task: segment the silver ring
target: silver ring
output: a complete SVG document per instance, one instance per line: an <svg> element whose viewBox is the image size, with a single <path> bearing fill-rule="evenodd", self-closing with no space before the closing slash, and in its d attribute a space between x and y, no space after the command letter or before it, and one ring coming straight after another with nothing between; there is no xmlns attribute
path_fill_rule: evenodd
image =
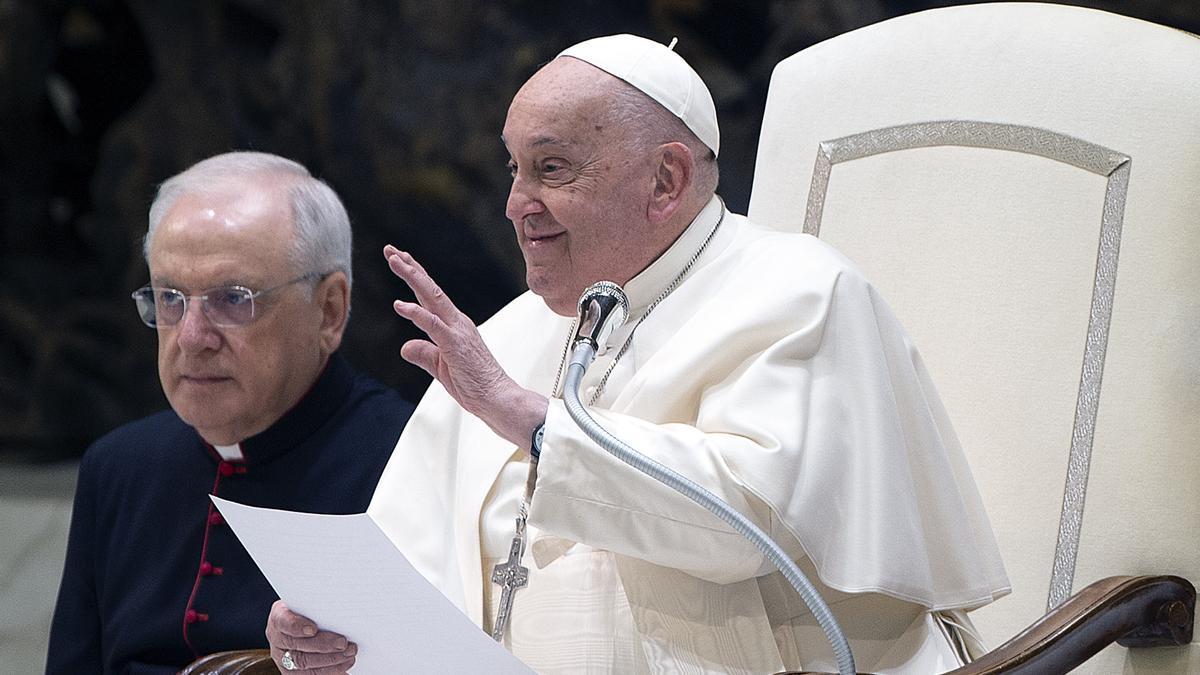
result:
<svg viewBox="0 0 1200 675"><path fill-rule="evenodd" d="M298 667L291 654L290 650L284 652L280 661L283 668L289 671L296 670Z"/></svg>

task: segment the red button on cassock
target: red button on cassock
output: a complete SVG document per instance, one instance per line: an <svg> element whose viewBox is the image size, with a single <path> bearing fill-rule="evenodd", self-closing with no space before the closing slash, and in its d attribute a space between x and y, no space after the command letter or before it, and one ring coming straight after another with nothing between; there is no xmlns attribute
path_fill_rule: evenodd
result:
<svg viewBox="0 0 1200 675"><path fill-rule="evenodd" d="M185 614L185 622L188 624L207 621L209 617L207 614L201 613L191 609L189 609Z"/></svg>
<svg viewBox="0 0 1200 675"><path fill-rule="evenodd" d="M224 524L224 520L220 513L213 511L209 516L208 521L210 525L218 526Z"/></svg>
<svg viewBox="0 0 1200 675"><path fill-rule="evenodd" d="M207 561L203 561L200 566L200 575L207 576L212 574L213 566Z"/></svg>
<svg viewBox="0 0 1200 675"><path fill-rule="evenodd" d="M226 477L231 476L234 472L234 466L227 462L220 462L218 469L221 475Z"/></svg>

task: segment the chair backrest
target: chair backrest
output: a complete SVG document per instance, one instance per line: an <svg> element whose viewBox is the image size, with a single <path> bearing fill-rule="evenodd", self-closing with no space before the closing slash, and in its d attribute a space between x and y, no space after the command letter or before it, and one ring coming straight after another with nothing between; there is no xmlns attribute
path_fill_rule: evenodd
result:
<svg viewBox="0 0 1200 675"><path fill-rule="evenodd" d="M858 264L880 289L913 335L951 414L990 513L1015 593L975 613L975 620L989 644L999 644L1086 583L1111 574L1172 573L1200 582L1200 133L1200 39L1184 32L1099 11L1047 4L994 3L925 11L866 27L813 46L778 64L770 85L749 212L750 218L783 229L804 229L834 244ZM1107 673L1159 663L1200 665L1200 647L1131 657L1114 645L1088 665Z"/></svg>

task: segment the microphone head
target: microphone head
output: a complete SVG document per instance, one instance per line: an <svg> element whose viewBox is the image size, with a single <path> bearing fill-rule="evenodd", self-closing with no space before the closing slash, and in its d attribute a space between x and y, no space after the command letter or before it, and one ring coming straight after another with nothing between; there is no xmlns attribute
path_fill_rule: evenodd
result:
<svg viewBox="0 0 1200 675"><path fill-rule="evenodd" d="M587 341L599 352L605 348L609 335L626 321L628 314L628 298L620 286L610 281L599 281L586 289L580 297L577 308L579 320L574 342Z"/></svg>

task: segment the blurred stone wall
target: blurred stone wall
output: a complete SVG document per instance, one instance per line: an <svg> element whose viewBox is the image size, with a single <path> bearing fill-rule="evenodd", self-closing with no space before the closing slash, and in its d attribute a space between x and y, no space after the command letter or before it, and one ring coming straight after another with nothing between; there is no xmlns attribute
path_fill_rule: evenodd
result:
<svg viewBox="0 0 1200 675"><path fill-rule="evenodd" d="M570 2L457 0L191 0L0 0L0 459L51 459L79 454L93 438L124 422L165 406L155 371L155 335L137 320L128 293L148 279L139 246L155 184L206 156L236 148L274 152L301 161L342 195L354 222L356 263L353 317L343 350L357 366L416 399L429 380L397 357L398 346L416 332L390 312L390 300L405 291L383 266L379 250L389 241L414 252L462 309L480 322L523 289L520 257L502 209L507 191L506 155L498 138L510 97L539 65L581 38L628 31L666 42L678 35L678 49L711 85L722 124L722 194L736 211L747 206L757 134L770 70L777 61L819 40L896 15L944 3L861 0L574 0ZM1200 3L1095 1L1087 4L1197 32Z"/></svg>

